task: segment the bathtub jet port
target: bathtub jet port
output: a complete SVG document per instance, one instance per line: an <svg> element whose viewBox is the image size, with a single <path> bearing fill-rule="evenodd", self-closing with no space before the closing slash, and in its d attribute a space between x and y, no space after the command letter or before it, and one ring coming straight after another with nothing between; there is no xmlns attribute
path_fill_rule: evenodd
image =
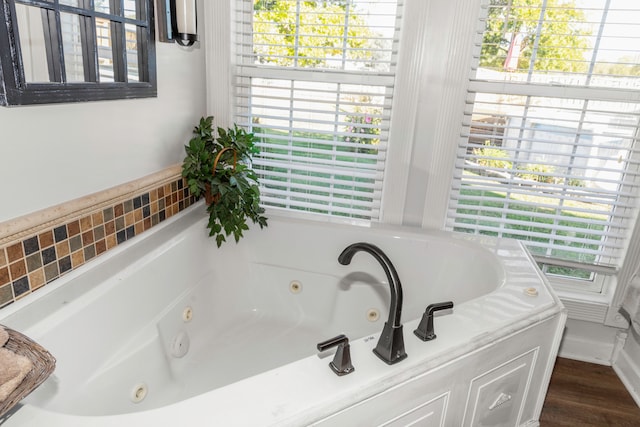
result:
<svg viewBox="0 0 640 427"><path fill-rule="evenodd" d="M188 306L184 308L182 316L183 321L186 323L190 322L193 318L193 311L192 307Z"/></svg>
<svg viewBox="0 0 640 427"><path fill-rule="evenodd" d="M375 322L379 320L380 314L378 309L372 308L367 311L366 316L367 320L371 322Z"/></svg>
<svg viewBox="0 0 640 427"><path fill-rule="evenodd" d="M296 294L300 293L302 290L302 283L296 280L292 280L289 285L289 289L291 293Z"/></svg>
<svg viewBox="0 0 640 427"><path fill-rule="evenodd" d="M148 391L147 385L145 383L142 383L135 385L133 389L130 396L132 402L135 403L140 403L146 398Z"/></svg>

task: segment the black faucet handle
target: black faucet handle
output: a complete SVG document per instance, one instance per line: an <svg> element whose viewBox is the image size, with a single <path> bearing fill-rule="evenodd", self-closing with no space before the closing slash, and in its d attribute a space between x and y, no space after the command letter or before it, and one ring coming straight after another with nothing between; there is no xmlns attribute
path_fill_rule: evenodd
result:
<svg viewBox="0 0 640 427"><path fill-rule="evenodd" d="M342 334L317 344L317 349L321 352L333 347L338 346L333 360L329 365L336 375L341 376L348 374L355 370L351 362L349 338Z"/></svg>
<svg viewBox="0 0 640 427"><path fill-rule="evenodd" d="M436 311L444 310L453 308L454 304L452 301L445 302L428 305L423 315L420 323L418 327L414 332L415 335L423 341L427 341L435 339L437 337L434 331L433 314Z"/></svg>

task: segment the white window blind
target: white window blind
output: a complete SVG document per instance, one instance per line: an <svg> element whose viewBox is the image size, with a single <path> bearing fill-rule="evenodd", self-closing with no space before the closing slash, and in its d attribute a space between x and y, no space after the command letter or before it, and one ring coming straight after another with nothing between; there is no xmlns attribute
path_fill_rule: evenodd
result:
<svg viewBox="0 0 640 427"><path fill-rule="evenodd" d="M610 272L620 265L638 211L640 150L638 146L640 110L640 2L628 0L492 0L485 3L484 30L478 33L475 63L471 76L447 219L448 228L464 232L510 237L523 240L547 273L592 280L594 272Z"/></svg>
<svg viewBox="0 0 640 427"><path fill-rule="evenodd" d="M379 218L381 193L388 138L398 44L398 28L401 6L397 0L310 1L295 0L237 0L236 5L236 68L235 77L236 105L235 121L251 130L257 138L260 153L252 159L261 184L261 200L263 205L374 220Z"/></svg>

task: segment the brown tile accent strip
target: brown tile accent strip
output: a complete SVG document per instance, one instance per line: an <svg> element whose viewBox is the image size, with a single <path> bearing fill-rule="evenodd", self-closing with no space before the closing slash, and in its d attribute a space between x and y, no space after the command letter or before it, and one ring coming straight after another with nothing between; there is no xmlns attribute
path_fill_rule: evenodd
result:
<svg viewBox="0 0 640 427"><path fill-rule="evenodd" d="M181 162L160 171L133 181L96 193L89 195L0 223L0 247L4 247L50 229L57 225L74 220L78 220L77 229L80 233L80 226L79 219L88 214L117 204L133 198L137 195L153 190L169 182L177 180L181 174Z"/></svg>
<svg viewBox="0 0 640 427"><path fill-rule="evenodd" d="M0 307L4 307L65 274L160 223L193 204L197 200L189 193L185 180L177 177L169 183L164 182L124 200L120 199L109 205L102 204L92 211L84 209L78 217L72 218L66 216L57 221L48 221L46 228L39 227L34 234L25 236L0 246Z"/></svg>

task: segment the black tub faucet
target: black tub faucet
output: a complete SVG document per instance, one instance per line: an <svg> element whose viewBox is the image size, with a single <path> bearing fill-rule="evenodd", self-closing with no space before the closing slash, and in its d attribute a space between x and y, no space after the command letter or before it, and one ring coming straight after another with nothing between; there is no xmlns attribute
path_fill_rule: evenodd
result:
<svg viewBox="0 0 640 427"><path fill-rule="evenodd" d="M365 251L372 255L381 265L387 277L390 289L391 296L388 321L384 325L383 331L373 352L381 359L388 364L394 364L406 358L401 321L402 301L403 296L401 283L398 275L392 263L385 253L375 245L369 243L359 242L350 245L342 251L338 258L339 263L343 265L349 265L355 253L359 251Z"/></svg>

